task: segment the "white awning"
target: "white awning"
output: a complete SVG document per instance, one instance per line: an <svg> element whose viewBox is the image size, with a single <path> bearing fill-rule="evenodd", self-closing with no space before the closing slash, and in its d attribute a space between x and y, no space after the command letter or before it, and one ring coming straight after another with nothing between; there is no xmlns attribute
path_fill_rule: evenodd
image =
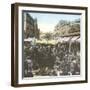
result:
<svg viewBox="0 0 90 90"><path fill-rule="evenodd" d="M57 41L60 42L68 42L68 41L72 42L76 41L80 42L80 36L75 36L71 37L59 37Z"/></svg>
<svg viewBox="0 0 90 90"><path fill-rule="evenodd" d="M24 39L24 41L28 41L29 42L34 40L36 38L26 38L28 39Z"/></svg>
<svg viewBox="0 0 90 90"><path fill-rule="evenodd" d="M58 37L58 42L65 42L69 41L72 37L60 37L59 39Z"/></svg>
<svg viewBox="0 0 90 90"><path fill-rule="evenodd" d="M72 37L71 41L73 42L77 40L77 39L81 37L79 36L76 36Z"/></svg>
<svg viewBox="0 0 90 90"><path fill-rule="evenodd" d="M65 37L64 36L63 41L67 41L66 42L70 40L72 38L70 37Z"/></svg>
<svg viewBox="0 0 90 90"><path fill-rule="evenodd" d="M80 38L79 38L75 41L80 42Z"/></svg>

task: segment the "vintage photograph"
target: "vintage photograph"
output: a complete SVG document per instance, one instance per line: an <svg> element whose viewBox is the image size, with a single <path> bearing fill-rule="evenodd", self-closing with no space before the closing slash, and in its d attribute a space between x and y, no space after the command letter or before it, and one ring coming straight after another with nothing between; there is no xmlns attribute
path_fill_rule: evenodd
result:
<svg viewBox="0 0 90 90"><path fill-rule="evenodd" d="M23 11L22 16L23 14L23 49L24 53L23 58L23 74L23 78L25 77L29 77L48 76L65 76L80 75L80 60L81 62L80 55L80 31L81 19L81 15L79 14L72 14L66 13L68 14L60 13L55 13L41 12Z"/></svg>
<svg viewBox="0 0 90 90"><path fill-rule="evenodd" d="M39 4L19 3L14 3L16 4L12 4L11 9L11 38L11 85L15 87L28 86L52 85L61 84L83 83L88 83L87 69L88 67L87 54L87 47L88 49L87 42L88 42L87 37L88 36L87 31L87 7L66 6L58 5L49 5Z"/></svg>

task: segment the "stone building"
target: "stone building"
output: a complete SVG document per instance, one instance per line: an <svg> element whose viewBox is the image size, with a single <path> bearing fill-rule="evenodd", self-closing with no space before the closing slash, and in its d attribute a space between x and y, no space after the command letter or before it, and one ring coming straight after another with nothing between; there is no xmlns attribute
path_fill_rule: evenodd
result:
<svg viewBox="0 0 90 90"><path fill-rule="evenodd" d="M39 39L39 38L40 34L39 36L40 30L38 28L37 19L35 17L35 19L28 13L24 13L24 38L31 38L35 37L33 38Z"/></svg>

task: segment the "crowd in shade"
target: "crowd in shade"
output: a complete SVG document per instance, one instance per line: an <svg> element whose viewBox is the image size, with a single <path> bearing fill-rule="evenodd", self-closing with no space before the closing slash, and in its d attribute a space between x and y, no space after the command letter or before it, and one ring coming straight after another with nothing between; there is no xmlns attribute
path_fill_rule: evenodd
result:
<svg viewBox="0 0 90 90"><path fill-rule="evenodd" d="M24 48L24 77L28 77L41 76L59 76L74 75L80 75L80 42L74 42L70 43L68 42L64 42L62 43L57 43L56 45L48 44L37 44L34 46L30 45L30 43L24 43L25 47Z"/></svg>

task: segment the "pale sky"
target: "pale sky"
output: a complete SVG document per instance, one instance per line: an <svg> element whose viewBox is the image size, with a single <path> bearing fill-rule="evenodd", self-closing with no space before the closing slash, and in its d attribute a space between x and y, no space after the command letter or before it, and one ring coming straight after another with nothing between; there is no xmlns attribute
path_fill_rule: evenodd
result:
<svg viewBox="0 0 90 90"><path fill-rule="evenodd" d="M31 12L29 13L33 18L37 18L38 25L38 29L39 28L41 32L53 32L54 28L60 20L74 21L76 19L80 18L80 15L76 15L64 14L58 14L44 13L39 13Z"/></svg>

